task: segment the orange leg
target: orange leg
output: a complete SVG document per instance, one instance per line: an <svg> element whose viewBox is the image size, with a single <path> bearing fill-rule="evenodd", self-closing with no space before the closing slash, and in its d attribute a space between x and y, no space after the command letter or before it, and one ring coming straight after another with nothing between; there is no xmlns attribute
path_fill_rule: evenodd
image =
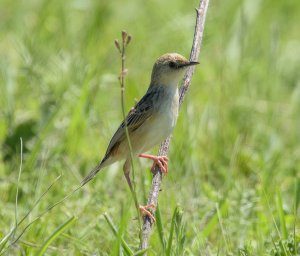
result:
<svg viewBox="0 0 300 256"><path fill-rule="evenodd" d="M149 210L150 209L154 209L156 208L154 204L148 204L150 205L143 206L139 206L139 210L140 210L142 216L147 216L153 221L151 222L156 222L155 218L153 216ZM133 188L130 177L130 161L126 160L123 167L124 175L131 191L132 192L133 192Z"/></svg>
<svg viewBox="0 0 300 256"><path fill-rule="evenodd" d="M150 209L154 209L157 207L153 204L151 204L144 206L140 206L139 208L142 215L143 216L147 216L151 219L154 224L156 221L154 217L150 211L148 210Z"/></svg>
<svg viewBox="0 0 300 256"><path fill-rule="evenodd" d="M158 165L163 173L166 175L168 174L168 160L169 160L167 156L156 156L145 154L140 154L139 157L150 159L154 161L152 166L151 170L154 171L155 166Z"/></svg>

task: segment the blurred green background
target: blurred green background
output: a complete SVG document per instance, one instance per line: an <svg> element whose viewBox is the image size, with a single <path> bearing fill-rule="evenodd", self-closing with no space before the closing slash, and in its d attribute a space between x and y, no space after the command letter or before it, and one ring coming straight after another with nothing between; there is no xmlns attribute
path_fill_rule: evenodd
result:
<svg viewBox="0 0 300 256"><path fill-rule="evenodd" d="M47 255L126 255L103 215L106 211L133 252L137 251L139 244L136 210L122 172L122 163L106 168L88 185L31 225L13 246L10 245L22 232L27 225L54 203L69 193L102 157L110 138L122 119L118 75L120 68L120 57L113 43L123 29L134 37L127 51L126 65L129 70L126 80L126 100L128 109L144 94L149 83L152 66L157 57L167 52L177 52L188 57L194 32L195 10L199 1L150 0L146 1L44 0L20 1L0 0L0 147L0 250L6 255L35 255L51 234L57 234L57 228L73 216L78 218L47 247ZM300 188L300 38L299 27L300 1L294 0L211 0L207 16L200 60L181 111L171 144L169 174L163 181L159 201L161 226L155 225L151 238L149 255L281 255L300 255L299 212ZM135 161L139 202L144 205L151 186L150 161ZM19 184L18 221L24 216L58 176L62 175L10 238L5 239L15 225L15 201L20 160L20 136L23 141L23 165ZM174 231L170 253L165 251L162 233L167 245L173 224ZM173 211L178 206L175 216L172 221Z"/></svg>

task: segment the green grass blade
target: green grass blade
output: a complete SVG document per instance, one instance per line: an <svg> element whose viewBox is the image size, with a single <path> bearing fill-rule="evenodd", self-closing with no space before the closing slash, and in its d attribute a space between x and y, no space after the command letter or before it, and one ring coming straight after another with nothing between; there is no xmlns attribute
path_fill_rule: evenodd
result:
<svg viewBox="0 0 300 256"><path fill-rule="evenodd" d="M53 233L44 243L39 251L36 255L39 256L45 255L44 254L49 246L61 233L75 222L76 218L74 216L72 217L56 229Z"/></svg>
<svg viewBox="0 0 300 256"><path fill-rule="evenodd" d="M60 174L48 187L43 193L34 203L30 209L28 211L18 223L18 225L21 225L22 223L29 215L40 202L47 194L58 180L62 177L61 176Z"/></svg>
<svg viewBox="0 0 300 256"><path fill-rule="evenodd" d="M278 191L277 194L277 208L279 216L281 231L283 239L287 239L288 237L288 233L286 224L284 211L283 208L282 200L282 196L280 191Z"/></svg>
<svg viewBox="0 0 300 256"><path fill-rule="evenodd" d="M226 252L228 254L232 253L230 251L230 249L228 240L228 236L224 227L223 220L223 216L224 216L222 212L220 210L219 205L220 204L216 203L216 208L218 219L219 224L221 231L225 246Z"/></svg>
<svg viewBox="0 0 300 256"><path fill-rule="evenodd" d="M5 236L4 236L0 242L0 255L2 255L2 253L1 253L10 237L15 233L15 227Z"/></svg>
<svg viewBox="0 0 300 256"><path fill-rule="evenodd" d="M185 228L185 224L183 220L183 216L184 212L182 208L178 207L178 210L176 216L176 223L175 227L176 239L176 250L175 254L178 255L183 255L185 241L186 239Z"/></svg>
<svg viewBox="0 0 300 256"><path fill-rule="evenodd" d="M19 187L20 179L22 171L23 155L23 142L21 137L20 140L20 159L20 164L19 171L18 175L16 192L15 203L15 226L0 242L0 254L10 237L14 236L18 226L18 205Z"/></svg>
<svg viewBox="0 0 300 256"><path fill-rule="evenodd" d="M104 213L105 220L106 220L113 233L116 237L118 236L118 232L116 227L113 223L111 219L108 215L107 213ZM131 256L135 254L133 252L123 238L121 236L121 240L122 246L126 254L126 255L130 255Z"/></svg>
<svg viewBox="0 0 300 256"><path fill-rule="evenodd" d="M20 225L29 215L38 204L41 200L49 191L54 184L60 177L59 175L55 180L47 189L38 199L34 204L32 207L18 223L18 226L20 226ZM28 224L25 227L15 240L12 242L11 242L9 246L13 245L14 244L19 240L29 227L42 217L45 214L50 210L48 210L41 214L33 220ZM12 234L14 233L10 233L10 237ZM15 232L14 230L13 232Z"/></svg>
<svg viewBox="0 0 300 256"><path fill-rule="evenodd" d="M116 234L117 236L117 229L113 223L111 219L108 215L109 214L105 213L104 214L105 219L109 225L111 229L115 236Z"/></svg>
<svg viewBox="0 0 300 256"><path fill-rule="evenodd" d="M15 204L15 230L14 228L15 232L18 226L18 201L19 191L19 187L20 179L22 171L23 155L23 142L21 137L20 140L20 164L18 176L17 183L16 193Z"/></svg>
<svg viewBox="0 0 300 256"><path fill-rule="evenodd" d="M178 207L175 207L172 218L171 227L169 236L167 249L166 251L166 255L171 255L171 251L173 238L174 231L176 219L176 215L178 210Z"/></svg>
<svg viewBox="0 0 300 256"><path fill-rule="evenodd" d="M298 177L296 181L296 190L295 205L295 212L297 212L299 206L300 200L300 177Z"/></svg>
<svg viewBox="0 0 300 256"><path fill-rule="evenodd" d="M53 130L53 124L54 126L55 119L61 108L61 103L59 102L57 102L56 107L53 112L52 111L47 121L41 130L40 130L38 138L33 147L29 155L27 156L26 161L23 168L24 170L28 170L33 167L38 156L41 151L42 145L45 140L45 138L51 131L52 128Z"/></svg>
<svg viewBox="0 0 300 256"><path fill-rule="evenodd" d="M156 220L157 229L160 241L162 246L163 252L165 252L166 248L166 241L164 236L163 227L160 211L159 205L157 205L157 209L155 214Z"/></svg>
<svg viewBox="0 0 300 256"><path fill-rule="evenodd" d="M50 209L52 209L63 202L68 198L74 194L80 187L75 188L72 192L68 194L63 198L57 202L50 206L43 212L40 214L33 220L28 224L25 227L19 235L10 245L12 245L16 243L22 236L30 226L40 219L46 214L52 210ZM22 219L23 220L19 221L19 226L21 222L23 222L33 209L41 200L43 196L45 196L53 185L60 177L60 175L48 188L40 197L33 206Z"/></svg>
<svg viewBox="0 0 300 256"><path fill-rule="evenodd" d="M275 256L277 253L279 255L280 252L278 252L278 249L275 242L273 236L272 238L272 242L275 253L276 252Z"/></svg>
<svg viewBox="0 0 300 256"><path fill-rule="evenodd" d="M216 210L208 222L205 226L200 235L200 237L203 241L204 240L212 233L214 229L218 224L218 215ZM226 202L222 202L224 203L220 203L220 207L219 209L222 215L227 211L228 205Z"/></svg>
<svg viewBox="0 0 300 256"><path fill-rule="evenodd" d="M140 250L134 253L134 256L145 255L143 254L149 250L149 246L148 248Z"/></svg>

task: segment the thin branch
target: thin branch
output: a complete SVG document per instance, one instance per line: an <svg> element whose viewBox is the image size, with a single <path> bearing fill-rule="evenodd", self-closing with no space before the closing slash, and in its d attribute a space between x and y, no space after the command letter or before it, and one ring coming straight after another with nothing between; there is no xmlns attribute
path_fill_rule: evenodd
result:
<svg viewBox="0 0 300 256"><path fill-rule="evenodd" d="M190 57L190 61L196 61L200 53L201 44L203 36L205 20L209 2L209 0L202 0L199 5L199 7L196 11L196 22L193 42ZM152 204L157 205L158 198L162 176L161 170L156 166L153 176L152 183L152 187L149 195L147 204ZM150 236L152 228L152 224L151 219L147 216L145 216L144 219L142 231L142 240L141 249L146 249L148 246ZM181 105L183 101L187 91L190 85L191 79L194 72L194 66L191 66L187 71L185 75L179 90L180 96L179 100ZM169 147L171 139L170 135L161 145L159 150L158 155L162 155L166 156L169 151Z"/></svg>
<svg viewBox="0 0 300 256"><path fill-rule="evenodd" d="M121 73L119 77L120 84L121 88L121 105L124 122L126 139L128 144L128 148L130 153L130 159L132 178L132 182L128 183L134 201L138 216L138 222L140 233L140 238L141 236L141 226L142 224L141 219L141 215L139 209L139 205L136 192L135 170L134 166L133 157L132 145L131 142L128 129L125 108L125 77L127 73L127 69L125 67L125 55L126 49L128 45L131 41L131 35L129 35L126 31L122 31L121 36L122 34L122 42L121 47L118 40L115 40L115 45L119 52L120 52L121 58Z"/></svg>

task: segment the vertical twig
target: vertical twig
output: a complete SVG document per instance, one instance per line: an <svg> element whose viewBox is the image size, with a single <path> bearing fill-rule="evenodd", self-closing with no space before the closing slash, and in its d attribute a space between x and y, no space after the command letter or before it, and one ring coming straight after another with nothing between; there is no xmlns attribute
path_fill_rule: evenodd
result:
<svg viewBox="0 0 300 256"><path fill-rule="evenodd" d="M132 186L130 186L130 190L135 204L136 210L137 208L139 226L140 234L141 232L141 220L140 216L139 205L136 193L135 171L134 166L133 160L132 147L128 130L126 117L125 104L125 83L124 79L127 73L127 69L125 67L125 54L126 48L130 42L131 41L131 37L127 32L123 31L122 32L122 46L120 46L119 40L115 40L115 45L121 55L121 73L119 77L121 89L121 105L124 123L125 125L125 132L129 150L130 152L131 171L132 175Z"/></svg>
<svg viewBox="0 0 300 256"><path fill-rule="evenodd" d="M190 61L196 61L200 53L200 48L203 36L205 20L209 2L209 0L202 0L199 5L199 8L196 9L196 22L193 42L190 57ZM160 169L157 165L153 175L151 191L149 195L147 204L152 204L157 205L158 197L162 178L162 174ZM142 238L141 249L146 249L148 246L150 235L152 228L152 223L149 217L145 215L142 230ZM180 98L179 100L181 105L184 99L186 93L189 87L192 76L194 72L194 66L191 66L187 71L180 87ZM167 155L169 150L170 141L172 140L170 135L161 145L159 150L158 155Z"/></svg>

